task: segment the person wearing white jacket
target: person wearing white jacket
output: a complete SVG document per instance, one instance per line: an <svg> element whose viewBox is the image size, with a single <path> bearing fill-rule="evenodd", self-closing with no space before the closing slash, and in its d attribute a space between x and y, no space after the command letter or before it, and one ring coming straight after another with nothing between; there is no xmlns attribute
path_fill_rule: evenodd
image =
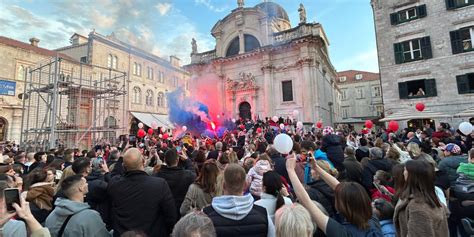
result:
<svg viewBox="0 0 474 237"><path fill-rule="evenodd" d="M270 159L265 155L261 155L256 163L249 171L246 177L246 181L247 185L250 185L250 192L256 199L260 198L262 191L262 180L264 173L268 172L268 171L272 170L272 167L270 163Z"/></svg>
<svg viewBox="0 0 474 237"><path fill-rule="evenodd" d="M273 171L267 171L263 176L263 191L261 195L261 199L255 202L255 204L265 208L268 214L271 218L274 223L275 221L275 214L277 210L281 207L285 205L291 205L292 203L291 199L284 197L288 195L288 194L282 183L280 176L277 172Z"/></svg>

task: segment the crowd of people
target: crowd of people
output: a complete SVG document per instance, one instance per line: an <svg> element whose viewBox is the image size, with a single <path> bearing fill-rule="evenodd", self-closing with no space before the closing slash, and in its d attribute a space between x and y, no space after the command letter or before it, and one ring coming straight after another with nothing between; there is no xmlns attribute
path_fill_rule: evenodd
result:
<svg viewBox="0 0 474 237"><path fill-rule="evenodd" d="M190 134L164 139L156 134L147 136L133 143L123 141L119 144L98 144L89 150L67 149L54 149L47 151L24 151L9 143L0 146L0 231L2 236L121 236L128 237L143 236L277 236L281 237L334 236L367 236L371 237L418 236L470 236L461 219L474 217L474 154L473 143L474 133L463 134L442 123L435 131L429 125L416 131L388 131L383 128L373 132L353 131L346 127L304 128L278 128L266 122L238 122L234 129L227 132L220 138L194 137ZM293 140L293 148L289 154L281 154L273 143L275 135L286 132ZM13 205L16 211L10 212L6 210L4 191L8 188L16 188L21 192L20 202Z"/></svg>

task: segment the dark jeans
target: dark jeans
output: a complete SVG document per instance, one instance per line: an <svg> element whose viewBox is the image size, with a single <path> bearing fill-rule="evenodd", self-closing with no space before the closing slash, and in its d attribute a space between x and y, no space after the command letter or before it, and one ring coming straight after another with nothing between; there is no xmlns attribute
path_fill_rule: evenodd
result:
<svg viewBox="0 0 474 237"><path fill-rule="evenodd" d="M474 205L468 206L461 206L461 203L458 201L450 201L449 204L449 208L451 213L448 219L448 224L450 235L450 237L458 237L458 232L461 237L469 237L469 236L464 229L463 225L462 224L461 219L467 217L472 218L470 219L474 218Z"/></svg>

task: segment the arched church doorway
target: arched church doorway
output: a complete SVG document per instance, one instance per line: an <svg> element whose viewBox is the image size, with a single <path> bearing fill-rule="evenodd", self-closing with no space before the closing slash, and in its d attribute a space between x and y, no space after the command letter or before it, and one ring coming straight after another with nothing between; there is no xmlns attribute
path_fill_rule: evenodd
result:
<svg viewBox="0 0 474 237"><path fill-rule="evenodd" d="M239 106L239 116L244 119L251 119L251 105L247 102L241 102Z"/></svg>
<svg viewBox="0 0 474 237"><path fill-rule="evenodd" d="M4 142L6 140L7 130L7 120L2 117L0 117L0 142Z"/></svg>

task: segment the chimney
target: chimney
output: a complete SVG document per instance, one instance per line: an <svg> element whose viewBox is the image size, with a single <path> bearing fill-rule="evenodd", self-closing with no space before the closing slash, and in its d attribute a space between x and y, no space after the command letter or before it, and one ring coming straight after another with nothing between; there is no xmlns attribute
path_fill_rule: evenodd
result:
<svg viewBox="0 0 474 237"><path fill-rule="evenodd" d="M32 37L34 38L30 38L29 40L31 45L37 47L38 47L38 45L40 40L36 38Z"/></svg>

